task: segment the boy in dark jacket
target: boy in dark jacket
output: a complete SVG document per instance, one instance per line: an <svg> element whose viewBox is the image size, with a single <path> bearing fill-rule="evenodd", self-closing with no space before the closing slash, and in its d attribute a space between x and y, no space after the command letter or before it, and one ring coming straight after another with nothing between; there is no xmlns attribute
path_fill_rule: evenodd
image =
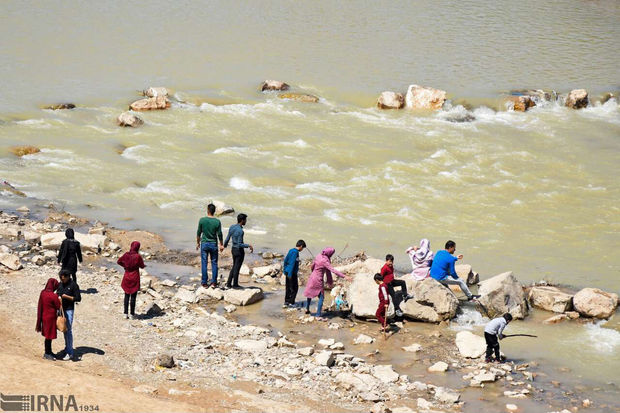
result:
<svg viewBox="0 0 620 413"><path fill-rule="evenodd" d="M63 360L67 361L74 358L72 323L73 325L75 303L80 302L81 298L79 287L71 278L70 270L64 269L59 272L60 279L60 283L57 288L56 293L62 301L62 306L66 319L67 331L63 333L65 341L65 354Z"/></svg>
<svg viewBox="0 0 620 413"><path fill-rule="evenodd" d="M390 301L390 297L388 293L388 287L384 280L383 276L379 272L373 276L375 281L379 286L378 293L379 301L379 305L376 312L376 317L381 324L381 332L386 332L386 323L387 311L389 307Z"/></svg>
<svg viewBox="0 0 620 413"><path fill-rule="evenodd" d="M286 278L286 288L285 299L283 307L294 307L299 286L298 283L299 255L302 250L307 246L304 240L297 240L296 247L289 250L283 262L283 272Z"/></svg>

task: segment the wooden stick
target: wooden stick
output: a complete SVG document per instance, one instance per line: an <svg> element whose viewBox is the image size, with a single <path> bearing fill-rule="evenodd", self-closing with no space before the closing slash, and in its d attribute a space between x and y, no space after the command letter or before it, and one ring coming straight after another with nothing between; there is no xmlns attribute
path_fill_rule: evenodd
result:
<svg viewBox="0 0 620 413"><path fill-rule="evenodd" d="M520 336L527 337L532 337L536 338L539 336L528 334L512 334L508 335L502 335L505 337L516 337Z"/></svg>
<svg viewBox="0 0 620 413"><path fill-rule="evenodd" d="M384 313L383 330L383 336L384 340L387 340L386 326L387 322L388 305L384 305L384 309L385 309Z"/></svg>

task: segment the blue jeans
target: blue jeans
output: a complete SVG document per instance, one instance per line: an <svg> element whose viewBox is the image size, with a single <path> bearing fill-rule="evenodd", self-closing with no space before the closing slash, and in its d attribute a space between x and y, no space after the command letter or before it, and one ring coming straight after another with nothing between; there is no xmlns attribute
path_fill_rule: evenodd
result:
<svg viewBox="0 0 620 413"><path fill-rule="evenodd" d="M207 272L207 261L209 254L211 259L212 275L212 283L217 283L218 267L218 250L217 243L213 242L206 242L201 244L201 262L202 284L207 284L208 277Z"/></svg>
<svg viewBox="0 0 620 413"><path fill-rule="evenodd" d="M73 340L72 327L74 312L74 310L66 310L64 311L67 322L67 331L63 333L65 342L65 350L66 354L69 354L72 358L74 354L73 347Z"/></svg>
<svg viewBox="0 0 620 413"><path fill-rule="evenodd" d="M318 297L318 299L316 317L321 317L322 315L322 309L324 298L324 294L322 291ZM309 312L311 300L311 298L307 298L307 309Z"/></svg>

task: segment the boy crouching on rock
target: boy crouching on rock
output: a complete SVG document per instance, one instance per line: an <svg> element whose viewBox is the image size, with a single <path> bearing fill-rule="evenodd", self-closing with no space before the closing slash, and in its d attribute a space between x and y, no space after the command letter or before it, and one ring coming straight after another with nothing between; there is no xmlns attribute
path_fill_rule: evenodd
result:
<svg viewBox="0 0 620 413"><path fill-rule="evenodd" d="M502 360L500 356L500 347L498 339L500 340L504 338L503 331L509 322L512 321L512 316L510 313L506 313L502 316L494 319L487 323L484 330L484 333L487 346L486 351L486 357L485 362L493 362L492 355L494 351L496 361L501 362Z"/></svg>
<svg viewBox="0 0 620 413"><path fill-rule="evenodd" d="M381 332L386 332L386 322L387 312L390 302L390 297L388 293L388 289L387 285L384 281L383 277L380 273L376 273L374 276L375 283L379 285L378 298L379 296L379 305L376 312L376 317L381 324Z"/></svg>

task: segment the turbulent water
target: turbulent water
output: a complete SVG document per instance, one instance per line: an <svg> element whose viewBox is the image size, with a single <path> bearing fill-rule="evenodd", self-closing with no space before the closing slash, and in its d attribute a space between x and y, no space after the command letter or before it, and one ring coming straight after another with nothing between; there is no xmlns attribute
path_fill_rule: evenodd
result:
<svg viewBox="0 0 620 413"><path fill-rule="evenodd" d="M364 250L377 257L392 252L400 269L409 267L404 249L426 236L435 250L454 238L458 251L485 277L512 269L523 282L541 279L578 286L594 286L613 291L620 290L618 255L620 236L618 167L620 159L620 110L616 100L596 104L601 93L620 90L620 3L615 0L503 1L428 1L362 4L323 2L247 2L171 3L167 1L82 3L3 2L1 31L0 175L31 197L61 202L67 210L122 225L161 231L173 245L192 248L196 223L209 199L219 199L250 216L246 240L258 246L282 250L304 237L313 253L330 244L349 253ZM522 114L506 110L500 96L515 88L545 88L562 92L585 87L592 98L592 106L577 112L552 102ZM404 91L413 82L447 90L451 102L439 112L381 111L372 106L381 90ZM117 128L115 118L147 86L165 86L174 91L172 109L140 114L147 123L139 129ZM286 81L296 90L321 96L318 104L296 103L258 92L258 84L269 77ZM10 155L9 146L24 144L39 146L42 152L20 158ZM41 111L40 104L74 102L79 108L69 111ZM588 329L586 338L617 327ZM4 206L17 205L23 201L2 197ZM225 227L234 221L226 216Z"/></svg>

